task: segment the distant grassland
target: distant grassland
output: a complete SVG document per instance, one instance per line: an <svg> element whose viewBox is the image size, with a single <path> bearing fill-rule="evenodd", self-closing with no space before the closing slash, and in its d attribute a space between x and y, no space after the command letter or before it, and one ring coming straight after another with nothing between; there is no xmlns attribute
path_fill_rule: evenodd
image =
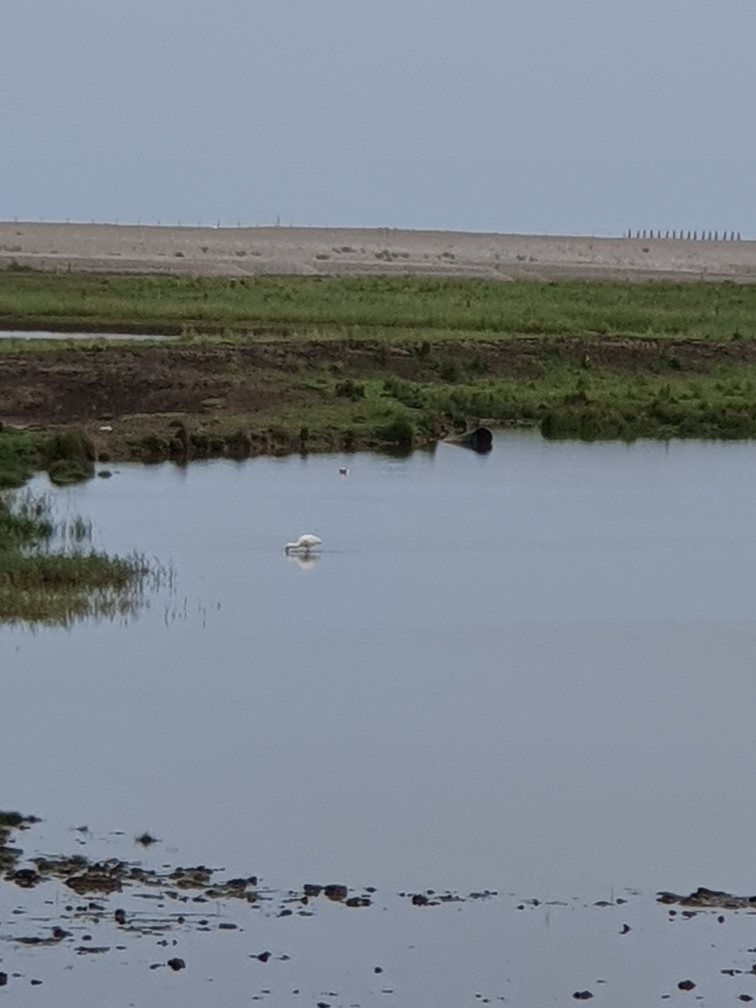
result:
<svg viewBox="0 0 756 1008"><path fill-rule="evenodd" d="M259 277L239 279L48 274L19 270L0 272L0 325L133 331L239 335L262 329L291 338L311 336L315 330L319 338L381 339L397 342L416 339L503 338L510 336L603 336L700 339L718 341L756 336L756 286L706 283L550 282L498 282L468 279Z"/></svg>

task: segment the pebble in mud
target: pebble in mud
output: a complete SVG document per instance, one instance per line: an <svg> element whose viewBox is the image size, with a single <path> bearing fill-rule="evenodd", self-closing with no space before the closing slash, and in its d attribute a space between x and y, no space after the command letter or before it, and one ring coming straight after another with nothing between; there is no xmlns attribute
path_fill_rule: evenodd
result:
<svg viewBox="0 0 756 1008"><path fill-rule="evenodd" d="M588 1000L593 998L595 996L588 990L584 990L582 991L577 991L573 993L572 998L578 1000Z"/></svg>
<svg viewBox="0 0 756 1008"><path fill-rule="evenodd" d="M150 833L145 831L144 833L140 835L135 838L135 842L142 846L147 847L152 845L158 842L158 838L154 837Z"/></svg>
<svg viewBox="0 0 756 1008"><path fill-rule="evenodd" d="M4 972L0 972L0 987L7 985L8 981L8 975Z"/></svg>
<svg viewBox="0 0 756 1008"><path fill-rule="evenodd" d="M37 885L41 881L41 877L35 870L23 868L16 871L8 876L9 881L13 882L18 886L22 888L31 888Z"/></svg>
<svg viewBox="0 0 756 1008"><path fill-rule="evenodd" d="M174 971L179 971L186 968L186 964L184 960L178 957L173 958L168 960L167 965Z"/></svg>
<svg viewBox="0 0 756 1008"><path fill-rule="evenodd" d="M696 987L696 983L689 979L680 981L677 985L678 989L685 991L691 991Z"/></svg>
<svg viewBox="0 0 756 1008"><path fill-rule="evenodd" d="M753 1000L752 996L748 994L742 994L737 998L742 1002L749 1002Z"/></svg>

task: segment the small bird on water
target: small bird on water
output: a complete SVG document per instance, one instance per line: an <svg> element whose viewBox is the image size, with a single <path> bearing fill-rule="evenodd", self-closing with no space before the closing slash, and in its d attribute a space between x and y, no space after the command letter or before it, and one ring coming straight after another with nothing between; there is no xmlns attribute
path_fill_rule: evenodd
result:
<svg viewBox="0 0 756 1008"><path fill-rule="evenodd" d="M317 536L312 534L302 534L296 542L286 543L284 552L288 555L292 553L296 553L304 555L308 555L314 550L322 544L322 540Z"/></svg>

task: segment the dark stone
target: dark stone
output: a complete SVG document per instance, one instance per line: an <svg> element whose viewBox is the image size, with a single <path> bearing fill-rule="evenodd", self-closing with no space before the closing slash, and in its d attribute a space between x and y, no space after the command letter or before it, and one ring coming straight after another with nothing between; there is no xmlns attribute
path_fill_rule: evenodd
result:
<svg viewBox="0 0 756 1008"><path fill-rule="evenodd" d="M167 961L167 965L174 971L179 971L187 967L183 958L175 957Z"/></svg>
<svg viewBox="0 0 756 1008"><path fill-rule="evenodd" d="M335 884L325 885L323 892L328 899L335 901L342 901L346 899L348 892L347 886Z"/></svg>
<svg viewBox="0 0 756 1008"><path fill-rule="evenodd" d="M304 894L309 897L316 897L320 894L322 890L322 886L313 884L305 884L303 888Z"/></svg>
<svg viewBox="0 0 756 1008"><path fill-rule="evenodd" d="M622 928L620 933L624 935L630 932L631 928L627 923L623 923Z"/></svg>
<svg viewBox="0 0 756 1008"><path fill-rule="evenodd" d="M255 957L261 962L266 963L270 959L271 955L270 951L266 951L259 954Z"/></svg>
<svg viewBox="0 0 756 1008"><path fill-rule="evenodd" d="M238 926L234 923L228 922L223 922L218 925L218 929L230 930L237 929Z"/></svg>
<svg viewBox="0 0 756 1008"><path fill-rule="evenodd" d="M588 1000L593 998L594 996L591 992L587 990L577 991L573 993L572 997L577 1000Z"/></svg>
<svg viewBox="0 0 756 1008"><path fill-rule="evenodd" d="M693 990L696 986L694 981L688 979L681 981L677 984L679 990L688 991Z"/></svg>
<svg viewBox="0 0 756 1008"><path fill-rule="evenodd" d="M416 906L427 906L429 901L428 902L428 897L423 894L414 894L411 900L412 904Z"/></svg>
<svg viewBox="0 0 756 1008"><path fill-rule="evenodd" d="M126 913L124 909L117 909L114 913L114 918L117 924L122 925L126 925Z"/></svg>
<svg viewBox="0 0 756 1008"><path fill-rule="evenodd" d="M0 972L0 987L7 985L8 981L8 975L4 972Z"/></svg>
<svg viewBox="0 0 756 1008"><path fill-rule="evenodd" d="M486 453L492 451L492 442L493 438L491 430L485 427L478 427L470 431L446 439L451 443L466 447L480 453Z"/></svg>
<svg viewBox="0 0 756 1008"><path fill-rule="evenodd" d="M9 880L13 882L20 887L25 888L30 888L35 886L41 879L40 875L32 869L19 869L8 876Z"/></svg>

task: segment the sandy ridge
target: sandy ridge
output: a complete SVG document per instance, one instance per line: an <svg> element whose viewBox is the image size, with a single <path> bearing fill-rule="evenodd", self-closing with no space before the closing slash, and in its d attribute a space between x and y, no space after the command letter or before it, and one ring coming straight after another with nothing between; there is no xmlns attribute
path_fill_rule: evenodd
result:
<svg viewBox="0 0 756 1008"><path fill-rule="evenodd" d="M56 223L0 222L0 269L16 264L42 270L123 273L161 273L219 276L290 275L354 276L395 275L474 277L493 279L700 279L756 282L756 241L696 241L690 240L540 236L389 229L262 227L230 228Z"/></svg>

